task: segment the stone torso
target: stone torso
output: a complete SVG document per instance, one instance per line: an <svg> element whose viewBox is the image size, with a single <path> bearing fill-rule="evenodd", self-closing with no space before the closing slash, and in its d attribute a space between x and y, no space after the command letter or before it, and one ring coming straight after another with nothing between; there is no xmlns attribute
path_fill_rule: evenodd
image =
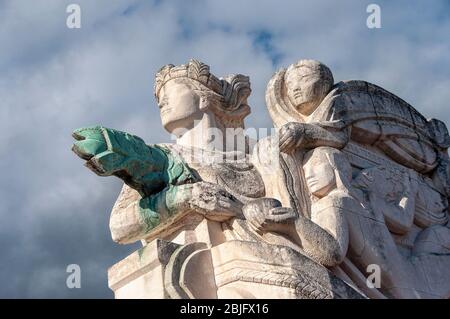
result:
<svg viewBox="0 0 450 319"><path fill-rule="evenodd" d="M250 163L247 155L239 152L227 152L229 153L209 151L196 148L189 148L177 145L172 145L164 144L183 158L200 180L220 185L232 194L242 202L245 203L251 200L265 196L265 187L261 177L254 165Z"/></svg>

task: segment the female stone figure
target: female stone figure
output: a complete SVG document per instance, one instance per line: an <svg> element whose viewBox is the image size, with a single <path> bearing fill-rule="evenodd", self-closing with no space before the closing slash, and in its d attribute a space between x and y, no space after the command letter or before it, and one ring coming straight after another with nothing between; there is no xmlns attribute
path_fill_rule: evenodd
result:
<svg viewBox="0 0 450 319"><path fill-rule="evenodd" d="M388 92L367 82L359 81L340 82L334 86L331 71L319 61L301 60L287 69L277 72L269 83L266 95L267 104L275 125L280 128L279 146L286 164L282 169L291 180L290 184L301 188L290 187L280 190L275 188L267 192L278 199L279 193L288 193L290 203L301 203L303 213L336 239L338 257L335 264L361 289L370 297L383 297L377 290L366 289L365 280L367 267L374 264L381 268L381 290L386 296L398 298L437 297L448 297L450 292L448 288L430 281L421 271L422 267L435 257L429 253L428 257L416 257L413 248L414 240L423 241L413 225L417 204L415 200L419 191L417 180L429 192L438 196L437 206L428 211L422 209L422 217L439 228L439 235L449 238L448 228L444 226L448 221L446 201L438 192L445 194L445 188L436 186L428 176L433 176L436 167L440 165L439 158L446 158L446 148L448 137L442 138L441 130L432 130L437 120L427 121L407 103ZM372 185L389 185L386 173L371 175L370 168L381 164L397 167L407 173L401 183L405 193L390 204L384 203L386 196L376 197ZM448 276L448 257L440 251L441 276ZM375 178L370 187L361 184L362 179L370 175ZM413 242L408 249L401 251L401 240ZM310 195L309 202L300 197L301 191ZM396 242L392 234L402 234L401 239ZM427 175L419 178L416 171ZM353 182L358 173L360 177ZM429 274L438 272L430 270Z"/></svg>
<svg viewBox="0 0 450 319"><path fill-rule="evenodd" d="M261 197L264 193L264 187L257 173L245 160L245 149L238 150L233 148L226 152L226 128L243 128L243 118L251 112L246 101L251 91L248 76L234 75L221 80L210 74L208 66L193 59L188 64L179 66L167 65L158 72L155 83L155 94L160 110L162 123L165 129L177 137L175 146L169 144L148 146L140 139L129 134L99 127L76 130L74 137L80 141L75 143L74 150L78 155L88 160L87 165L96 172L102 175L115 175L123 179L126 183L112 211L110 225L112 238L119 243L130 243L147 237L149 232L153 230L153 237L161 234L162 230L154 229L174 217L178 218L193 210L206 215L209 220L223 221L242 214L242 197ZM240 174L234 174L235 179L230 179L229 175L233 173L234 165L239 166ZM178 227L171 227L163 231L175 232ZM116 148L106 150L110 144L117 144ZM116 159L121 155L128 160ZM246 184L241 183L243 178L248 180ZM112 143L113 138L118 142Z"/></svg>

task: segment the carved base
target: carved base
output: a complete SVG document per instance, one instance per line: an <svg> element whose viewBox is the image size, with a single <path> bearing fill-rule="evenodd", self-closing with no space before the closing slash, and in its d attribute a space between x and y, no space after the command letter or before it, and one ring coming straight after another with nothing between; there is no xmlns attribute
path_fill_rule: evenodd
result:
<svg viewBox="0 0 450 319"><path fill-rule="evenodd" d="M365 298L363 296L340 279L335 276L324 267L288 247L246 241L232 240L210 248L205 243L195 243L180 245L157 239L111 267L108 274L109 286L115 293L115 298L269 298L308 299Z"/></svg>

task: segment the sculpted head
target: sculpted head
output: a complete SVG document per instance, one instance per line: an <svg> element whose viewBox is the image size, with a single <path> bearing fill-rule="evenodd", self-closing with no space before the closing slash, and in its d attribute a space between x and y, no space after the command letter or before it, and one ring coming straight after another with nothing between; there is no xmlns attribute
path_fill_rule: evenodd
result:
<svg viewBox="0 0 450 319"><path fill-rule="evenodd" d="M165 84L159 92L159 98L158 103L160 110L161 121L167 131L171 132L179 127L189 127L191 122L202 119L204 108L207 106L201 103L201 94L192 81L182 78L177 78Z"/></svg>
<svg viewBox="0 0 450 319"><path fill-rule="evenodd" d="M305 154L303 162L303 167L306 183L311 194L319 198L321 198L325 196L332 190L343 185L348 188L349 183L351 180L351 169L350 165L343 154L340 151L330 147L318 147Z"/></svg>
<svg viewBox="0 0 450 319"><path fill-rule="evenodd" d="M172 133L178 128L189 129L194 125L195 121L200 120L205 112L212 112L218 121L222 123L223 127L243 127L243 120L250 112L250 108L247 103L247 99L251 92L249 78L240 74L218 79L209 72L209 66L196 60L191 60L188 64L179 66L167 65L160 69L156 76L155 85L155 96L159 106L162 123L166 130Z"/></svg>
<svg viewBox="0 0 450 319"><path fill-rule="evenodd" d="M313 60L301 60L296 63L289 66L284 75L285 94L291 105L293 105L297 111L303 115L310 115L319 105L324 98L330 91L334 82L333 76L329 68L320 62Z"/></svg>

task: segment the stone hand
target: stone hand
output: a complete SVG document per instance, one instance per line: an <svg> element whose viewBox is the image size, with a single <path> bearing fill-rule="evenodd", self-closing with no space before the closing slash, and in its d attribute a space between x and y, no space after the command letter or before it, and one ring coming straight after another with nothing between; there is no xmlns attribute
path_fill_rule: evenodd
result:
<svg viewBox="0 0 450 319"><path fill-rule="evenodd" d="M241 215L242 208L243 204L236 198L217 184L215 184L204 182L195 182L197 183L180 185L173 187L171 193L166 195L166 204L170 214L171 215L180 210L193 210L205 216L205 218L216 221L224 221L237 216Z"/></svg>
<svg viewBox="0 0 450 319"><path fill-rule="evenodd" d="M143 220L145 225L145 232L148 233L157 227L169 223L178 216L191 212L196 212L211 220L222 222L241 215L242 207L242 203L218 185L201 181L189 184L175 185L170 185L160 192L143 198L138 201L138 207L141 220Z"/></svg>
<svg viewBox="0 0 450 319"><path fill-rule="evenodd" d="M98 126L77 129L73 133L73 137L77 140L74 144L72 150L81 158L87 161L86 166L100 176L109 176L113 175L122 179L129 185L139 191L142 195L151 194L164 188L167 178L164 173L164 170L167 165L167 156L160 149L146 145L142 139L136 136L123 132Z"/></svg>
<svg viewBox="0 0 450 319"><path fill-rule="evenodd" d="M246 204L243 208L243 214L250 225L258 232L267 232L271 231L283 233L289 233L294 230L294 225L297 215L292 208L282 207L280 202L278 200L271 198L260 198Z"/></svg>
<svg viewBox="0 0 450 319"><path fill-rule="evenodd" d="M279 147L280 151L286 153L290 153L294 151L301 143L303 139L303 136L305 132L305 126L301 123L290 122L282 126L279 131Z"/></svg>

